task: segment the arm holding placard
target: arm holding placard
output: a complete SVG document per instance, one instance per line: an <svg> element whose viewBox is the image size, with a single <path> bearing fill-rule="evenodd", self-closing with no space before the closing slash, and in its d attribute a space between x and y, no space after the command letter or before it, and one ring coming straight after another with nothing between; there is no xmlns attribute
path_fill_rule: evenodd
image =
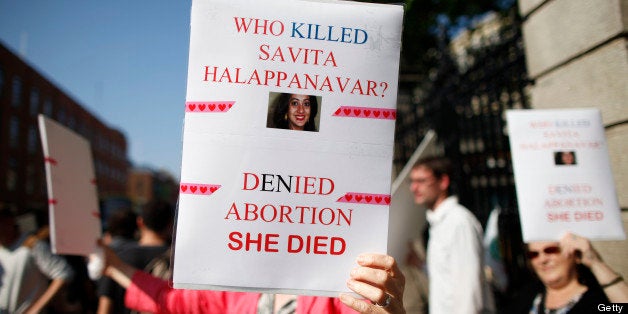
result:
<svg viewBox="0 0 628 314"><path fill-rule="evenodd" d="M210 310L219 311L233 311L235 307L242 309L251 304L256 304L259 294L240 292L223 292L204 290L186 290L172 289L166 281L159 279L137 269L121 261L111 249L104 247L106 265L104 274L112 278L127 290L126 305L134 309L144 311L174 312L178 311L198 313ZM377 254L361 254L357 259L358 266L352 270L346 285L352 290L369 300L358 299L346 293L341 294L339 298L340 302L334 301L325 302L329 308L335 308L338 303L343 302L347 307L335 309L341 313L348 312L350 308L361 313L405 313L402 300L405 279L392 256ZM308 297L310 301L320 297Z"/></svg>
<svg viewBox="0 0 628 314"><path fill-rule="evenodd" d="M608 264L606 264L587 238L582 237L572 233L567 233L560 239L560 245L564 254L570 255L575 254L578 262L589 268L608 298L613 303L624 303L628 302L628 286L621 275L616 273Z"/></svg>

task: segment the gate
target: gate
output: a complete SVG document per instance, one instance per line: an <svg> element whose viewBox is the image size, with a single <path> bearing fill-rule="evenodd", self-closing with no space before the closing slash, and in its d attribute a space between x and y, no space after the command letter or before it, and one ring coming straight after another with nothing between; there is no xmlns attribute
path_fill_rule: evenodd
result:
<svg viewBox="0 0 628 314"><path fill-rule="evenodd" d="M409 85L402 74L396 129L394 168L398 174L429 129L435 130L445 155L453 159L457 174L452 180L458 184L453 187L461 203L470 209L484 226L491 211L498 206L501 210L499 222L501 252L510 284L510 291L515 290L530 278L524 260L513 173L506 125L505 110L530 108L526 93L530 82L527 77L520 21L513 15L493 22L500 24L497 31L470 35L471 41L479 44L468 46L455 55L448 48L440 51L440 66L427 88L402 89Z"/></svg>

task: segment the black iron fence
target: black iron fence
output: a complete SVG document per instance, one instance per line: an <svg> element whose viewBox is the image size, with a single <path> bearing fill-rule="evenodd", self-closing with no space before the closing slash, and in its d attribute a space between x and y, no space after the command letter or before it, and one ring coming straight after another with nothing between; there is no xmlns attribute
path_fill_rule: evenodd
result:
<svg viewBox="0 0 628 314"><path fill-rule="evenodd" d="M446 155L455 161L458 174L453 181L458 183L455 188L461 203L473 211L481 222L485 224L491 211L497 207L501 209L499 221L501 251L508 275L511 289L515 289L529 279L522 252L522 243L514 181L506 123L505 110L513 108L530 108L526 91L530 83L527 76L520 24L514 15L493 22L499 24L498 30L470 37L470 46L454 55L449 48L439 52L441 62L439 67L428 83L416 82L411 90L407 81L400 84L400 103L396 127L395 156L394 166L398 172L406 163L429 129L434 129Z"/></svg>

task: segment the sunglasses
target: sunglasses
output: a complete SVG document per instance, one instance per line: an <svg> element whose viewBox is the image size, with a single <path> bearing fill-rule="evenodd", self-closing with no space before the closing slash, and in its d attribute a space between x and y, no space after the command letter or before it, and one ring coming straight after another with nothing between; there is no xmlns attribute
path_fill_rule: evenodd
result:
<svg viewBox="0 0 628 314"><path fill-rule="evenodd" d="M543 253L548 255L553 254L557 254L561 252L561 250L559 246L551 246L544 248L542 251ZM527 251L527 257L531 260L536 258L539 257L540 253L540 251Z"/></svg>

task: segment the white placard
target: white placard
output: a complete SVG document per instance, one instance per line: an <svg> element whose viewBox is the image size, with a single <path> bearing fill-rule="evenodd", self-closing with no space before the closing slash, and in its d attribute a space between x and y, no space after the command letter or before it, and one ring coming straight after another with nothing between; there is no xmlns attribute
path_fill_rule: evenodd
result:
<svg viewBox="0 0 628 314"><path fill-rule="evenodd" d="M420 244L424 241L423 234L426 222L425 214L427 209L423 206L415 203L413 194L410 190L410 182L409 178L413 165L421 158L440 153L436 140L436 135L433 130L429 130L424 137L421 143L414 152L404 167L392 183L392 198L389 217L388 246L388 253L401 263L407 259L411 245L409 243ZM421 257L425 259L425 253L422 246L413 245L415 250L422 250L416 253Z"/></svg>
<svg viewBox="0 0 628 314"><path fill-rule="evenodd" d="M92 155L89 142L78 134L47 117L39 114L38 119L44 155L49 203L49 215L51 246L53 252L57 254L78 255L86 256L97 251L96 241L101 235L97 190Z"/></svg>
<svg viewBox="0 0 628 314"><path fill-rule="evenodd" d="M616 240L625 238L619 206L611 170L607 146L600 111L592 108L580 109L532 110L507 110L508 126L523 238L525 242L559 239L565 232L570 231L595 240Z"/></svg>
<svg viewBox="0 0 628 314"><path fill-rule="evenodd" d="M397 87L403 8L399 6L337 1L272 0L266 1L238 0L192 1L190 50L179 204L176 235L173 279L175 288L246 290L318 295L337 295L337 291L348 291L346 280L358 254L365 252L386 252ZM273 119L279 93L310 95L310 116L315 116L313 131L300 131L282 128L282 119L298 125L289 115L277 114L278 122Z"/></svg>

